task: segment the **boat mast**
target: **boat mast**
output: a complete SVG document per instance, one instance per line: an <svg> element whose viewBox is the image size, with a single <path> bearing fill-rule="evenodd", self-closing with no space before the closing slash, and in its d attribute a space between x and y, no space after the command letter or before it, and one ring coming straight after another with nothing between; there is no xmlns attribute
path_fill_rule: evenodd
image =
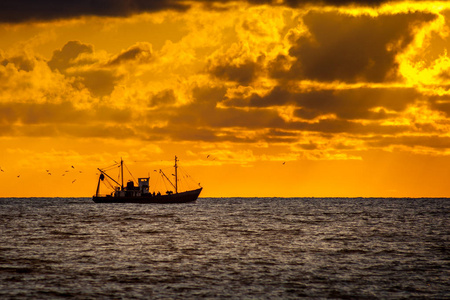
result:
<svg viewBox="0 0 450 300"><path fill-rule="evenodd" d="M121 188L122 192L124 190L123 179L123 160L121 157Z"/></svg>
<svg viewBox="0 0 450 300"><path fill-rule="evenodd" d="M99 196L100 184L102 173L101 174L99 177L97 188L96 193L96 197L98 197Z"/></svg>
<svg viewBox="0 0 450 300"><path fill-rule="evenodd" d="M177 171L177 156L175 156L175 166L174 164L175 170L175 193L178 193L178 187L177 189L178 184Z"/></svg>

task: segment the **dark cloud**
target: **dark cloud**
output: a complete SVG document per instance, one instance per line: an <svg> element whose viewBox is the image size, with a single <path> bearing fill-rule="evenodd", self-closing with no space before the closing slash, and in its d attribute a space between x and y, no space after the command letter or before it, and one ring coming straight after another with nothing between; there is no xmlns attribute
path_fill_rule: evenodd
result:
<svg viewBox="0 0 450 300"><path fill-rule="evenodd" d="M101 97L102 96L109 95L114 89L114 87L119 78L114 72L114 70L106 69L102 69L95 65L97 61L93 59L80 56L83 54L93 54L94 50L92 45L84 44L78 41L69 41L59 50L55 50L52 57L48 62L49 67L53 70L57 70L66 76L74 78L73 83L76 88L80 86L85 87L90 91L92 95ZM87 65L92 68L79 70L76 68L78 67ZM120 54L115 60L120 61ZM127 52L121 53L126 57ZM121 58L122 60L126 58Z"/></svg>
<svg viewBox="0 0 450 300"><path fill-rule="evenodd" d="M295 7L300 6L307 4L323 5L342 6L348 5L365 6L377 6L389 1L391 0L318 0L314 1L302 0L284 0L283 2L288 5Z"/></svg>
<svg viewBox="0 0 450 300"><path fill-rule="evenodd" d="M167 9L180 10L187 10L190 6L181 0L154 0L150 1L144 0L79 0L75 1L45 0L38 1L32 0L4 0L0 2L0 22L15 23L30 21L45 21L49 20L73 18L84 16L101 16L124 17L139 13L159 11ZM284 0L282 4L275 0L248 0L247 2L257 5L265 4L274 5L284 5L294 7L300 7L306 5L332 5L336 6L349 5L366 5L375 6L387 1L377 0L368 0L360 1L344 0L340 1L336 0L324 0L320 1L308 0ZM196 2L201 2L207 7L213 7L214 3L222 3L229 2L232 0L220 0L216 1L202 0L193 0Z"/></svg>
<svg viewBox="0 0 450 300"><path fill-rule="evenodd" d="M431 136L400 136L382 137L376 138L368 142L368 145L375 147L386 147L395 145L399 146L400 145L411 147L425 147L437 149L446 149L450 148L450 138L446 136L439 136L435 135Z"/></svg>
<svg viewBox="0 0 450 300"><path fill-rule="evenodd" d="M349 5L358 6L368 6L373 7L378 6L392 0L280 0L247 0L248 3L255 5L271 5L278 6L282 5L292 7L303 7L308 5L319 6L327 5L332 6L345 6ZM204 3L206 7L213 9L219 9L213 4L231 2L234 0L193 0L195 1Z"/></svg>
<svg viewBox="0 0 450 300"><path fill-rule="evenodd" d="M64 102L59 104L47 103L40 104L36 103L0 103L0 123L5 124L13 124L19 122L22 124L28 124L57 123L79 123L88 120L87 112L85 111L76 110L70 102Z"/></svg>
<svg viewBox="0 0 450 300"><path fill-rule="evenodd" d="M93 120L101 122L117 123L120 124L131 122L133 119L133 111L129 108L124 108L120 109L112 107L105 105L100 105L89 111L93 116Z"/></svg>
<svg viewBox="0 0 450 300"><path fill-rule="evenodd" d="M219 63L215 65L209 65L209 73L218 78L223 80L236 82L242 85L249 85L256 77L257 73L260 68L258 63L248 60L243 63L237 65L231 64L227 64Z"/></svg>
<svg viewBox="0 0 450 300"><path fill-rule="evenodd" d="M366 15L354 16L341 14L337 12L328 12L324 13L310 12L303 19L311 34L311 38L303 36L296 40L288 54L296 60L286 72L279 68L277 63L272 63L272 76L281 79L308 79L322 81L367 82L381 82L398 80L396 56L407 48L414 37L414 27L419 26L436 18L434 14L417 12L405 14L385 15L374 17ZM276 59L283 61L283 55Z"/></svg>
<svg viewBox="0 0 450 300"><path fill-rule="evenodd" d="M12 125L16 124L29 125L52 124L56 125L67 124L84 124L89 121L94 123L98 122L121 123L129 122L132 118L132 114L130 109L117 109L102 105L89 109L78 109L69 101L58 103L18 103L14 102L0 103L0 124L7 125Z"/></svg>
<svg viewBox="0 0 450 300"><path fill-rule="evenodd" d="M175 94L173 90L163 90L156 94L157 95L152 96L148 104L149 107L160 106L166 106L174 104L176 102L176 98Z"/></svg>
<svg viewBox="0 0 450 300"><path fill-rule="evenodd" d="M166 140L169 136L171 140L182 141L209 141L207 142L215 141L219 141L219 140L223 141L226 139L219 138L214 130L205 128L197 128L193 129L189 127L187 128L184 126L171 126L167 127L154 129L152 131L157 134L161 137L166 136Z"/></svg>
<svg viewBox="0 0 450 300"><path fill-rule="evenodd" d="M383 125L376 123L363 124L357 120L361 116L351 115L346 117L354 117L355 120L341 118L335 119L323 119L315 122L305 121L287 121L280 117L277 111L271 107L257 107L249 108L225 107L218 105L225 96L226 89L222 88L198 87L193 90L193 102L179 107L171 107L170 112L166 109L151 111L148 116L148 120L169 120L168 125L163 128L151 129L150 132L159 134L177 140L192 140L246 142L266 141L273 143L292 143L298 141L299 132L312 132L320 134L327 134L331 136L342 133L357 136L371 135L375 134L392 135L408 132L412 128L402 125ZM403 109L410 100L408 94L415 95L414 91L398 90L398 102L386 100L382 97L383 91L375 90L373 98L359 109L361 115L368 116L365 110L380 103L371 102L377 100L391 109ZM338 115L351 114L351 108L345 108L346 105L359 105L358 101L353 99L330 108L322 102L307 104L322 113L328 113L332 111ZM236 130L253 131L254 135L248 136L235 134ZM312 150L318 147L314 144L304 144L301 149ZM339 97L334 96L336 102ZM366 91L368 98L370 93Z"/></svg>
<svg viewBox="0 0 450 300"><path fill-rule="evenodd" d="M111 138L118 139L137 138L139 137L133 129L125 126L114 124L40 124L36 124L34 125L22 126L20 125L11 127L15 137L16 136L41 137L50 137L63 136L85 138Z"/></svg>
<svg viewBox="0 0 450 300"><path fill-rule="evenodd" d="M382 125L375 123L364 124L354 120L334 119L323 119L316 122L302 121L293 121L289 122L280 117L277 111L271 108L257 108L245 109L221 107L217 105L224 96L226 90L222 88L197 87L193 92L194 101L189 104L175 107L159 106L154 110L148 112L147 118L142 117L143 113L135 116L131 108L119 109L103 105L93 106L89 109L78 109L71 102L55 103L0 103L0 123L2 135L52 136L63 135L81 137L135 138L151 140L227 141L241 143L250 143L260 141L275 143L293 143L298 141L301 132L312 132L332 136L336 134L343 134L356 136L373 135L398 135L412 129L408 126ZM301 149L312 150L317 148L316 143L301 144ZM167 121L166 125L159 127L152 126L153 122L159 120ZM171 98L171 91L161 92Z"/></svg>
<svg viewBox="0 0 450 300"><path fill-rule="evenodd" d="M314 150L318 149L318 145L316 143L310 142L311 143L307 143L297 144L298 147L304 150Z"/></svg>
<svg viewBox="0 0 450 300"><path fill-rule="evenodd" d="M247 98L229 99L225 100L224 104L228 106L255 107L268 107L290 105L298 107L294 114L298 117L310 120L322 115L333 114L342 119L367 119L371 120L382 119L395 116L388 111L400 112L404 110L408 105L413 103L421 96L414 88L366 88L335 90L320 90L304 92L290 92L281 87L276 87L271 92L264 96L254 94Z"/></svg>
<svg viewBox="0 0 450 300"><path fill-rule="evenodd" d="M24 56L13 56L13 57L1 59L1 56L0 59L0 65L7 66L9 63L14 64L17 70L22 70L28 72L33 70L35 65L35 61Z"/></svg>
<svg viewBox="0 0 450 300"><path fill-rule="evenodd" d="M98 124L87 124L83 126L77 125L70 125L66 124L62 126L58 127L58 129L61 135L66 135L85 138L85 137L112 138L119 139L138 138L142 138L134 129L134 128L120 124L104 124L100 123Z"/></svg>
<svg viewBox="0 0 450 300"><path fill-rule="evenodd" d="M117 56L117 57L110 62L111 65L113 65L121 63L123 61L134 60L140 54L142 50L138 48L134 48L126 51Z"/></svg>
<svg viewBox="0 0 450 300"><path fill-rule="evenodd" d="M78 76L75 82L80 82L90 91L92 95L101 97L102 96L109 95L114 89L116 83L119 78L115 75L109 70L92 70L88 71L78 72L75 74Z"/></svg>
<svg viewBox="0 0 450 300"><path fill-rule="evenodd" d="M443 96L430 96L428 100L428 104L431 109L434 110L444 113L447 117L450 117L450 96L446 95L441 95Z"/></svg>
<svg viewBox="0 0 450 300"><path fill-rule="evenodd" d="M112 66L117 65L122 63L126 63L130 61L139 60L144 60L148 61L152 58L152 53L151 44L139 43L122 52L109 62L109 65Z"/></svg>
<svg viewBox="0 0 450 300"><path fill-rule="evenodd" d="M374 123L369 124L365 124L355 121L336 119L324 119L317 122L309 123L311 122L291 122L285 124L284 128L288 129L306 131L329 134L334 134L345 133L355 135L382 134L391 135L404 133L411 129L409 126L399 125L382 125Z"/></svg>
<svg viewBox="0 0 450 300"><path fill-rule="evenodd" d="M78 41L69 41L64 45L62 49L54 51L51 59L48 63L49 67L53 70L58 70L63 73L69 68L77 65L89 63L88 61L80 62L75 60L81 55L85 53L88 54L92 54L94 51L92 45L84 44Z"/></svg>
<svg viewBox="0 0 450 300"><path fill-rule="evenodd" d="M48 20L71 18L83 16L110 16L125 17L137 13L157 11L165 9L186 10L187 6L176 0L159 0L155 1L137 0L79 0L75 1L43 0L39 1L31 0L5 0L0 2L0 22L19 23L17 22Z"/></svg>
<svg viewBox="0 0 450 300"><path fill-rule="evenodd" d="M179 106L174 106L156 105L155 108L148 112L146 119L148 123L161 121L169 123L163 127L154 127L142 128L139 130L145 132L149 139L155 140L160 139L221 142L226 141L233 142L246 143L255 142L259 140L264 140L265 136L256 136L248 137L244 135L237 135L235 130L251 130L283 127L284 121L275 111L266 109L254 109L250 111L234 108L223 108L216 106L224 97L226 92L226 88L220 87L195 87L192 92L193 102ZM166 103L167 99L171 100L174 96L172 91L168 90L157 94L151 100L152 104L155 99L161 99L161 103ZM275 138L273 133L271 138Z"/></svg>
<svg viewBox="0 0 450 300"><path fill-rule="evenodd" d="M202 88L195 88L193 91L194 102L190 104L181 107L177 110L175 115L170 118L170 123L179 125L184 124L190 127L208 127L221 128L240 127L252 129L265 128L279 128L283 126L284 120L274 110L260 109L255 109L248 111L235 108L225 108L217 107L217 103L221 101L225 96L226 89L222 88L211 88L206 87Z"/></svg>
<svg viewBox="0 0 450 300"><path fill-rule="evenodd" d="M366 119L371 120L384 119L395 116L395 114L386 112L391 111L399 112L404 110L408 104L414 103L419 95L414 89L406 88L395 88L391 89L375 88L362 88L358 89L341 90L329 91L330 90L312 92L298 98L296 103L302 107L295 112L297 116L306 119L312 119L320 115L335 114L338 118L350 120L355 119ZM374 111L377 107L378 111Z"/></svg>

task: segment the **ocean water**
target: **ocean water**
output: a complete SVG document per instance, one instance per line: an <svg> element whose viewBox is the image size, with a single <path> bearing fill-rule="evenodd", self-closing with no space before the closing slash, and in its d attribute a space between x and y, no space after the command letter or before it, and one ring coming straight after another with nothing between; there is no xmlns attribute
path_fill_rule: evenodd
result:
<svg viewBox="0 0 450 300"><path fill-rule="evenodd" d="M450 199L302 198L202 198L191 204L95 204L88 198L0 198L0 299L199 299L288 299L309 298L392 299L415 298L450 299Z"/></svg>

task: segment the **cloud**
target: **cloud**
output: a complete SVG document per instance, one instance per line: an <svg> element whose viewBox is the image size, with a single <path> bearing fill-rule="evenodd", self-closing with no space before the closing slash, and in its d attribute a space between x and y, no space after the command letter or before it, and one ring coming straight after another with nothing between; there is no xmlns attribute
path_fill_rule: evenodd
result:
<svg viewBox="0 0 450 300"><path fill-rule="evenodd" d="M283 0L284 3L293 7L296 7L310 3L326 5L340 6L347 5L368 6L377 6L390 1L388 0L363 0L359 1L355 0L320 0L316 1L294 0ZM275 1L272 1L268 0L268 1L273 2ZM257 1L259 0L255 0L255 2Z"/></svg>
<svg viewBox="0 0 450 300"><path fill-rule="evenodd" d="M32 71L35 65L34 61L25 56L15 56L11 57L2 59L0 58L0 64L4 66L8 65L9 64L13 64L16 68L18 70L22 70L27 72Z"/></svg>
<svg viewBox="0 0 450 300"><path fill-rule="evenodd" d="M324 119L314 123L306 122L295 122L287 123L285 127L286 128L304 131L308 131L329 134L334 134L343 133L355 135L382 134L392 135L407 132L411 129L410 126L402 125L384 125L377 123L364 124L359 122L339 119Z"/></svg>
<svg viewBox="0 0 450 300"><path fill-rule="evenodd" d="M66 79L65 77L58 72L53 72L48 66L47 61L32 54L24 54L12 53L11 56L3 56L0 60L4 61L0 65L0 103L16 102L25 103L61 102L68 98L75 99L79 99L80 95Z"/></svg>
<svg viewBox="0 0 450 300"><path fill-rule="evenodd" d="M281 79L307 79L320 81L367 82L382 82L399 80L397 72L398 66L396 56L404 51L414 38L414 28L435 19L436 15L428 13L419 12L388 15L379 15L375 17L364 15L353 16L341 14L335 11L327 12L318 12L312 11L305 15L303 19L304 23L309 30L310 36L301 35L294 43L289 51L289 55L295 59L288 71L283 72L275 67L271 72L273 77ZM284 57L279 55L278 60Z"/></svg>
<svg viewBox="0 0 450 300"><path fill-rule="evenodd" d="M424 147L443 150L450 148L450 137L446 136L431 135L427 136L403 135L405 136L385 137L379 137L375 138L368 142L368 145L375 147L401 146L413 147Z"/></svg>
<svg viewBox="0 0 450 300"><path fill-rule="evenodd" d="M70 1L48 0L39 1L27 0L3 0L0 4L0 22L15 23L30 21L45 21L49 20L73 18L84 16L99 16L126 17L135 14L147 12L152 12L170 9L180 11L184 11L190 8L190 5L181 0L155 0L151 1L139 0L86 0ZM301 7L307 5L313 5L318 6L325 5L340 6L345 5L368 6L376 6L389 1L379 0L367 0L363 1L347 0L324 0L320 1L310 0L285 0L281 2L276 0L248 0L247 2L254 5L261 5L265 4L278 6L283 5L293 7ZM221 3L234 2L231 0L219 0L215 1L203 0L195 0L191 2L203 3L206 8L214 8L214 4Z"/></svg>
<svg viewBox="0 0 450 300"><path fill-rule="evenodd" d="M414 103L421 96L414 88L369 88L347 89L328 89L299 92L291 92L284 88L277 86L264 96L261 96L255 93L246 98L226 99L223 104L230 106L253 107L272 107L290 105L296 107L295 116L304 119L311 120L321 116L332 114L338 118L350 120L359 119L373 120L384 119L395 116L395 112L400 112L406 109L407 105Z"/></svg>
<svg viewBox="0 0 450 300"><path fill-rule="evenodd" d="M182 4L181 1L171 0L146 1L140 0L86 0L70 1L48 0L39 1L27 0L6 0L1 2L0 7L0 22L16 23L26 21L64 19L65 18L73 18L83 16L102 16L125 17L137 13L157 11L165 9L186 10L187 6Z"/></svg>
<svg viewBox="0 0 450 300"><path fill-rule="evenodd" d="M54 124L71 122L78 123L88 120L86 111L82 111L76 110L70 102L65 102L60 104L46 103L42 104L32 103L13 103L0 103L0 123L9 124L13 124L17 123L24 124L35 124L50 123Z"/></svg>
<svg viewBox="0 0 450 300"><path fill-rule="evenodd" d="M448 124L446 118L450 113L450 100L445 96L429 98L421 86L403 80L397 72L404 53L415 49L419 35L424 32L436 15L413 10L409 13L385 12L375 9L360 11L332 8L306 7L302 5L319 5L302 1L247 1L253 5L264 4L277 5L277 9L267 6L253 7L237 2L220 1L225 10L232 6L239 9L220 12L196 4L186 13L161 14L156 22L152 16L143 15L136 19L116 20L112 30L108 21L86 18L69 24L82 23L83 33L72 31L63 21L55 34L55 40L48 44L30 47L26 54L18 54L17 50L6 49L0 55L0 134L4 136L60 136L163 141L192 141L229 147L266 146L294 149L295 153L309 152L311 157L351 159L355 151L400 145L413 148L417 145L446 148L446 143L412 137L421 134L444 134ZM179 37L153 49L154 41L148 34L147 22L155 22L170 31L181 24L186 25ZM103 32L84 35L92 21L108 33L129 31L138 28L143 31L124 41L111 40L110 36L99 38ZM434 95L448 93L448 88L438 84ZM320 5L344 5L335 1L321 1ZM28 26L49 29L52 23ZM69 30L71 35L59 36ZM62 48L55 50L55 43ZM48 47L44 56L42 49Z"/></svg>
<svg viewBox="0 0 450 300"><path fill-rule="evenodd" d="M85 87L95 96L99 97L111 94L120 76L116 75L115 70L102 68L100 63L95 57L94 52L94 48L92 45L84 44L78 41L69 41L59 50L55 50L52 57L48 62L49 67L53 70L58 70L67 77L72 77L74 85L82 84ZM119 62L122 60L127 59L127 52L125 52L118 56L113 61Z"/></svg>
<svg viewBox="0 0 450 300"><path fill-rule="evenodd" d="M163 90L152 96L148 104L149 107L162 106L167 106L172 105L176 103L176 98L175 94L173 90Z"/></svg>
<svg viewBox="0 0 450 300"><path fill-rule="evenodd" d="M308 121L287 121L283 119L275 108L269 107L242 108L232 107L225 107L218 105L225 96L226 88L196 87L193 91L193 99L191 103L158 111L151 111L148 118L168 120L168 123L153 132L178 140L184 140L225 141L253 143L260 141L275 143L293 143L299 140L299 132L306 132L332 135L347 134L357 136L362 136L375 134L394 135L411 131L410 125L394 124L384 124L377 122L364 123L357 120L364 117L377 120L383 116L369 115L370 108L382 104L392 109L403 110L408 103L412 103L416 94L414 90L406 90L393 91L392 96L399 97L398 102L378 97L386 91L376 91L368 103L358 104L358 97L346 101L342 94L330 101L343 102L329 107L323 102L316 103L312 102L308 104L312 109L316 109L321 114L335 113L342 118L320 119L314 122ZM360 109L353 107L357 112L352 112L351 105L361 105ZM309 144L302 149L314 149L314 144ZM370 97L370 89L364 92ZM350 94L355 91L343 91ZM325 96L322 101L327 101Z"/></svg>
<svg viewBox="0 0 450 300"><path fill-rule="evenodd" d="M60 103L20 103L14 102L4 103L0 103L0 136L7 136L53 137L60 136L114 138L118 139L125 138L144 138L143 134L137 134L132 126L128 126L133 120L133 115L131 110L127 108L121 109L113 108L103 105L96 106L84 109L76 108L73 103L67 101Z"/></svg>
<svg viewBox="0 0 450 300"><path fill-rule="evenodd" d="M217 78L227 81L233 81L242 85L248 85L256 78L259 68L259 64L250 60L246 60L245 62L236 65L223 63L222 64L210 65L209 70L210 74L211 74Z"/></svg>
<svg viewBox="0 0 450 300"><path fill-rule="evenodd" d="M103 96L111 94L119 77L115 75L112 71L108 70L88 70L90 71L81 72L74 74L80 77L74 82L80 82L95 96Z"/></svg>
<svg viewBox="0 0 450 300"><path fill-rule="evenodd" d="M142 63L149 62L152 57L152 45L148 43L141 42L123 51L118 55L110 61L108 65L112 66L117 65L124 63L128 63L131 61L136 61Z"/></svg>
<svg viewBox="0 0 450 300"><path fill-rule="evenodd" d="M88 109L77 109L72 102L66 101L59 103L20 103L16 102L0 103L0 124L7 124L11 125L18 124L24 125L43 124L84 124L88 121L92 123L101 122L105 122L122 123L131 121L132 115L130 109L117 109L102 105Z"/></svg>
<svg viewBox="0 0 450 300"><path fill-rule="evenodd" d="M76 60L83 54L92 54L94 51L92 45L84 44L78 41L69 41L64 45L62 49L54 51L52 58L48 62L49 67L53 70L58 70L62 73L66 72L69 68L77 65L91 63L88 61L82 61Z"/></svg>
<svg viewBox="0 0 450 300"><path fill-rule="evenodd" d="M284 121L275 110L258 109L247 111L241 109L231 108L221 108L216 105L225 97L226 88L195 87L192 92L194 100L192 103L185 105L176 110L176 114L170 118L170 123L179 125L183 124L190 127L202 127L225 128L234 127L255 128L266 128L279 127L283 125Z"/></svg>

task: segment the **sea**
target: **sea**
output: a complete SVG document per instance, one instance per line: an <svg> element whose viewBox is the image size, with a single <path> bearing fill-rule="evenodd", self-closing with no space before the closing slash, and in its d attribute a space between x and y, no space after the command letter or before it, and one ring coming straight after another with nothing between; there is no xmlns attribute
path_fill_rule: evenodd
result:
<svg viewBox="0 0 450 300"><path fill-rule="evenodd" d="M450 299L450 199L404 198L200 198L195 203L181 204L96 204L89 198L0 198L0 299L300 299Z"/></svg>

